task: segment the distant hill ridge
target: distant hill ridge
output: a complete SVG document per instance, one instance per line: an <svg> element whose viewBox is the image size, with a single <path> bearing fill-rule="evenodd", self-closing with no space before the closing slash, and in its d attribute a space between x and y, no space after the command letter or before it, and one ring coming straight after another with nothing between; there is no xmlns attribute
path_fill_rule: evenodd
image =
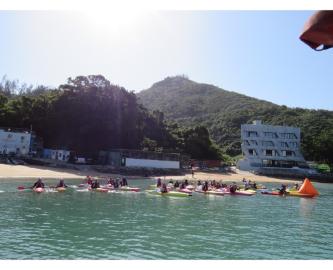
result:
<svg viewBox="0 0 333 270"><path fill-rule="evenodd" d="M315 150L316 138L322 137L327 133L333 132L333 111L321 110L313 110L298 108L290 108L254 98L238 93L225 90L209 84L195 82L183 76L176 76L174 77L168 77L163 80L152 85L149 89L143 90L137 94L140 102L151 111L158 110L163 112L167 120L175 121L182 125L187 126L203 125L208 128L214 141L224 149L228 154L235 155L241 153L240 144L240 125L246 123L250 123L254 120L258 119L268 124L277 125L289 125L301 127L302 133L302 139L304 154L308 159L312 159Z"/></svg>

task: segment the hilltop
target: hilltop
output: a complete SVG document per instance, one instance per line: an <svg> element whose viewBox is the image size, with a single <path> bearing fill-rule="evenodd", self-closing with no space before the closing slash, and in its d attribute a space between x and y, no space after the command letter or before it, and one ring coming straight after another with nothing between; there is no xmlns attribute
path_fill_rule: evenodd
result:
<svg viewBox="0 0 333 270"><path fill-rule="evenodd" d="M240 125L246 123L250 123L254 120L258 119L268 124L287 125L297 126L301 128L302 134L302 143L303 153L307 159L312 160L333 161L333 112L325 110L314 110L299 108L290 108L223 89L210 84L194 82L183 76L177 76L175 77L168 77L161 81L154 84L148 89L140 91L137 95L141 103L151 111L158 110L164 113L165 118L169 121L174 121L185 127L190 127L198 125L203 125L208 129L213 140L227 153L231 155L236 155L241 153L240 142Z"/></svg>

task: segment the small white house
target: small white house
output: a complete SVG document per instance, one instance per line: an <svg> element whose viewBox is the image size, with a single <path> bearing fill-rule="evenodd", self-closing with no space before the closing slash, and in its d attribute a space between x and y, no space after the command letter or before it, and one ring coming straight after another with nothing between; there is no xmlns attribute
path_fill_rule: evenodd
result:
<svg viewBox="0 0 333 270"><path fill-rule="evenodd" d="M64 150L45 149L44 149L44 158L46 158L50 159L63 161L67 162L69 159L70 155L70 151Z"/></svg>
<svg viewBox="0 0 333 270"><path fill-rule="evenodd" d="M24 156L29 154L31 141L31 135L28 131L24 132L20 132L8 129L0 129L0 153L3 154L11 154Z"/></svg>

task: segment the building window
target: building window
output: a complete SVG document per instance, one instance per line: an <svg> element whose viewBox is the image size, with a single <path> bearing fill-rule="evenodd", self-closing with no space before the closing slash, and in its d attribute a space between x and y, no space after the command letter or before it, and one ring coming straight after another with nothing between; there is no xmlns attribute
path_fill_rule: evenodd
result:
<svg viewBox="0 0 333 270"><path fill-rule="evenodd" d="M21 136L21 142L23 142L25 138L24 136Z"/></svg>
<svg viewBox="0 0 333 270"><path fill-rule="evenodd" d="M258 137L258 133L255 131L248 131L247 133L247 137Z"/></svg>
<svg viewBox="0 0 333 270"><path fill-rule="evenodd" d="M253 156L257 155L255 150L254 149L250 149L248 150L249 154L249 155Z"/></svg>
<svg viewBox="0 0 333 270"><path fill-rule="evenodd" d="M288 143L284 142L280 142L281 147L288 148Z"/></svg>
<svg viewBox="0 0 333 270"><path fill-rule="evenodd" d="M280 133L280 137L284 139L297 139L297 138L296 134L292 133Z"/></svg>
<svg viewBox="0 0 333 270"><path fill-rule="evenodd" d="M251 144L255 145L259 145L258 144L256 140L251 140Z"/></svg>
<svg viewBox="0 0 333 270"><path fill-rule="evenodd" d="M268 156L273 156L273 150L268 149L266 150L265 151L265 155Z"/></svg>
<svg viewBox="0 0 333 270"><path fill-rule="evenodd" d="M282 153L282 155L286 157L295 156L295 153L293 151L287 150L283 150Z"/></svg>
<svg viewBox="0 0 333 270"><path fill-rule="evenodd" d="M291 142L289 143L292 148L297 148L298 146L297 142Z"/></svg>
<svg viewBox="0 0 333 270"><path fill-rule="evenodd" d="M271 141L262 141L262 146L268 147L269 146L274 146L274 143Z"/></svg>
<svg viewBox="0 0 333 270"><path fill-rule="evenodd" d="M276 133L274 132L264 132L264 136L268 138L277 138L278 137Z"/></svg>
<svg viewBox="0 0 333 270"><path fill-rule="evenodd" d="M9 135L6 137L11 138L14 136L12 134L7 134Z"/></svg>
<svg viewBox="0 0 333 270"><path fill-rule="evenodd" d="M244 140L244 144L247 146L251 145L250 144L248 140Z"/></svg>

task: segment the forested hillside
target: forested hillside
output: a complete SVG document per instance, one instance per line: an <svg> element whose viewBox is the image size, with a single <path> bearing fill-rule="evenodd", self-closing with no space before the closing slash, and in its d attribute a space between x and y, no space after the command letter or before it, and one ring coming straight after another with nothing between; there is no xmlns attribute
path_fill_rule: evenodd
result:
<svg viewBox="0 0 333 270"><path fill-rule="evenodd" d="M221 158L220 151L212 144L207 129L203 127L191 128L185 130L176 128L170 129L166 124L161 113L157 112L150 113L145 107L137 102L137 96L123 88L112 84L101 75L92 75L90 76L79 76L73 79L69 78L67 83L62 85L55 89L49 89L43 86L36 87L21 85L16 81L11 81L4 78L0 83L0 127L8 127L32 129L44 140L44 147L56 149L66 149L94 157L98 154L98 150L107 150L113 148L144 149L168 152L180 152L188 154L195 158Z"/></svg>
<svg viewBox="0 0 333 270"><path fill-rule="evenodd" d="M139 100L146 107L153 111L159 110L163 112L167 120L177 122L180 126L192 127L197 125L201 125L207 128L214 141L229 155L236 155L241 153L240 144L240 125L246 123L250 123L254 120L259 119L268 124L287 125L297 126L301 128L302 136L302 145L303 153L308 160L315 160L333 163L333 112L325 110L313 110L298 108L290 108L225 90L208 84L197 83L182 76L169 77L155 84L150 88L142 91L138 93Z"/></svg>

